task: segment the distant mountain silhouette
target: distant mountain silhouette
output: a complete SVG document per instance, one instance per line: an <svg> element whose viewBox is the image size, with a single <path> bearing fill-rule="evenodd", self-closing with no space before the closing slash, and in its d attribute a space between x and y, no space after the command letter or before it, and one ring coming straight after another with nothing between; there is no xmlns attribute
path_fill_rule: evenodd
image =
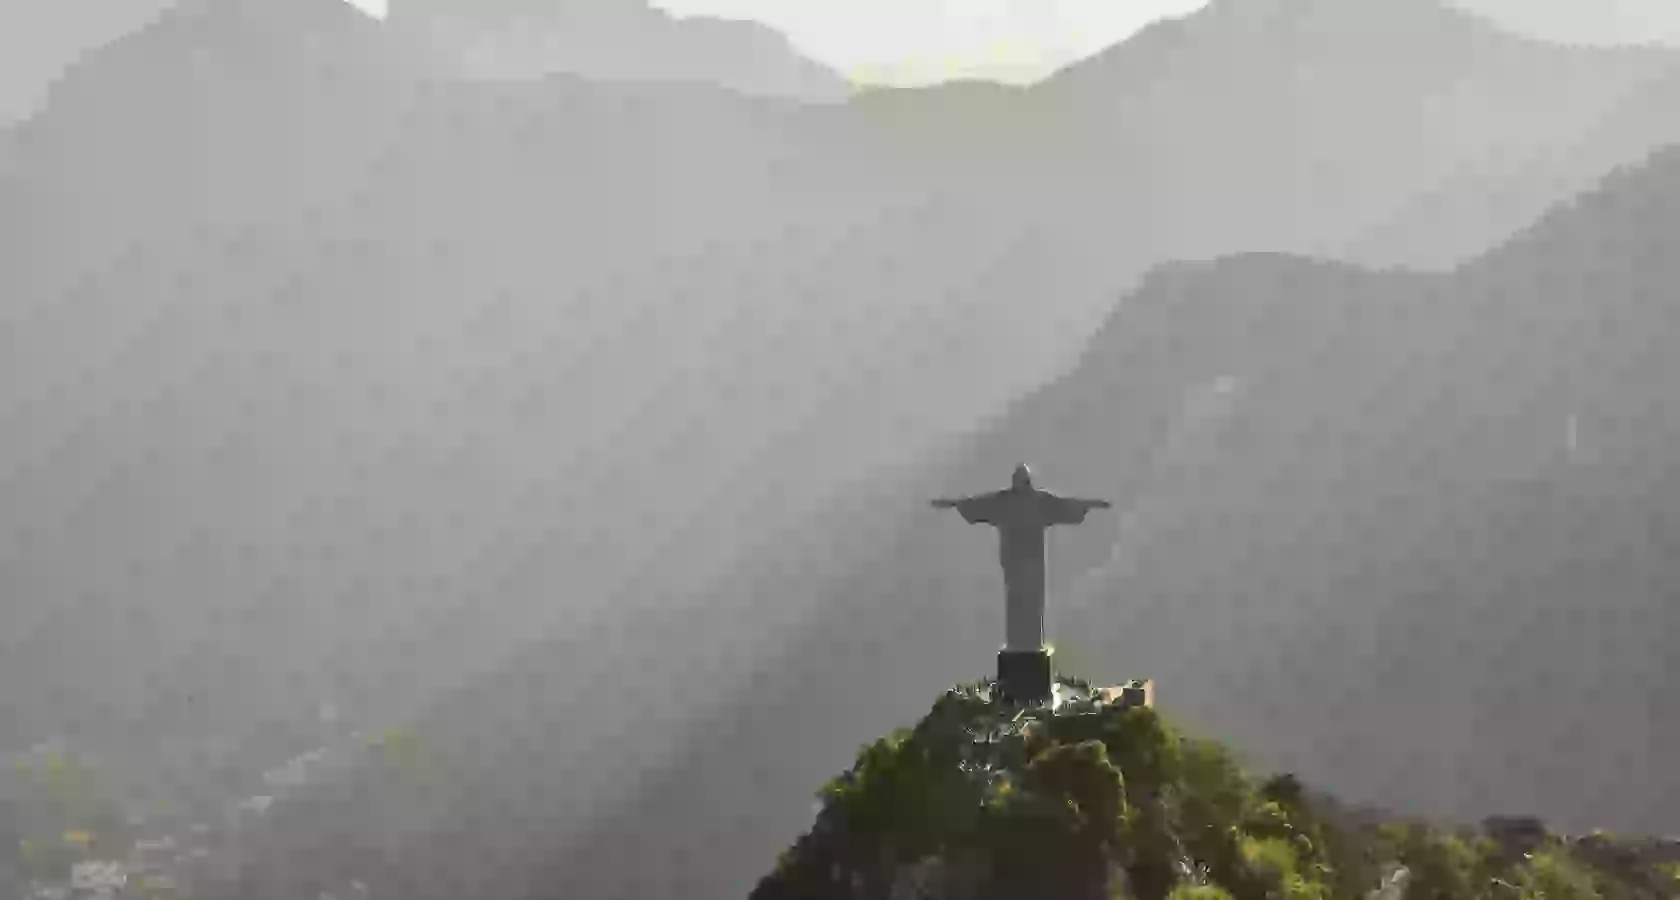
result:
<svg viewBox="0 0 1680 900"><path fill-rule="evenodd" d="M1344 244L1497 147L1573 144L1669 63L1665 55L1535 48L1438 9L1385 27L1354 14L1280 33L1221 7L1157 27L1031 90L974 84L865 94L832 106L746 96L708 84L599 83L567 75L523 83L463 83L428 48L325 0L273 6L245 0L184 7L69 72L48 109L17 132L0 190L0 405L9 418L0 460L7 598L0 681L36 687L6 695L0 735L106 728L109 736L230 730L315 708L323 693L378 716L402 717L449 685L465 685L434 714L440 728L490 759L484 801L571 797L547 810L603 809L671 759L681 727L724 745L751 730L731 690L781 691L754 678L770 646L838 664L795 639L820 603L811 588L825 580L877 591L853 566L912 522L842 493L914 463L1069 367L1120 291L1157 263L1259 249L1305 252ZM995 632L980 615L938 632L910 673L880 666L887 704L898 680L947 682L953 652L985 662ZM847 735L873 735L921 701L913 690L902 707L839 712L807 761L827 773ZM722 871L756 875L787 822L746 819ZM808 770L754 795L804 814ZM848 666L870 666L878 625L850 618ZM926 638L923 606L883 614ZM607 709L584 707L604 684L622 691ZM623 729L637 750L594 753ZM536 793L562 759L573 777ZM898 596L936 594L941 575Z"/></svg>
<svg viewBox="0 0 1680 900"><path fill-rule="evenodd" d="M1610 4L1537 4L1516 0L1451 0L1457 5L1467 8L1498 22L1515 33L1565 45L1582 45L1633 44L1660 40L1672 44L1680 40L1680 17L1662 6L1637 6L1630 9Z"/></svg>
<svg viewBox="0 0 1680 900"><path fill-rule="evenodd" d="M95 0L18 0L5 7L5 26L0 28L0 130L31 116L45 104L47 92L65 66L138 29L163 13L177 0L129 0L118 5Z"/></svg>
<svg viewBox="0 0 1680 900"><path fill-rule="evenodd" d="M805 620L776 633L777 656L738 680L738 696L671 756L670 776L649 781L641 804L598 824L599 839L559 864L619 868L609 836L642 825L638 852L681 861L615 878L625 897L704 871L730 884L779 828L798 827L800 793L857 738L915 705L904 689L985 661L1001 628L1001 587L987 535L928 516L921 498L989 488L1026 458L1050 486L1116 499L1119 516L1056 535L1051 546L1051 631L1061 656L1103 678L1154 677L1161 707L1244 747L1258 765L1296 770L1349 800L1469 822L1491 810L1530 810L1563 827L1673 832L1680 782L1662 750L1680 736L1666 711L1677 660L1664 641L1675 631L1679 486L1669 461L1680 423L1669 385L1676 384L1674 284L1680 277L1680 151L1669 150L1554 213L1497 251L1449 274L1382 272L1264 253L1159 269L1120 302L1073 372L1021 401L945 458L859 488L826 519L788 537L774 564L744 569L731 587L766 597L807 596ZM734 838L701 845L699 822L727 813ZM1231 385L1223 410L1204 402L1209 384ZM1567 446L1568 417L1581 422L1578 449ZM767 760L746 770L725 761Z"/></svg>
<svg viewBox="0 0 1680 900"><path fill-rule="evenodd" d="M1595 173L1643 158L1634 148L1655 148L1680 141L1680 117L1671 112L1680 107L1680 65L1670 65L1603 113L1580 141L1568 142L1539 154L1511 154L1489 160L1452 176L1435 189L1421 195L1389 221L1335 252L1338 258L1381 265L1399 263L1422 268L1445 268L1493 247L1522 224L1533 220L1556 200L1587 189L1599 177Z"/></svg>
<svg viewBox="0 0 1680 900"><path fill-rule="evenodd" d="M845 78L800 54L783 35L760 23L705 17L679 18L635 0L602 3L595 0L558 0L544 3L518 2L469 3L452 0L394 0L387 20L388 27L422 39L450 58L470 77L498 80L523 80L561 73L615 81L690 82L712 84L753 95L820 102L842 101L852 90Z"/></svg>
<svg viewBox="0 0 1680 900"><path fill-rule="evenodd" d="M738 612L784 601L780 614L756 613L758 665L702 668L683 740L628 708L576 700L521 751L497 759L470 809L474 838L430 843L413 858L518 893L508 880L554 886L587 871L593 897L635 897L677 881L720 898L770 856L779 830L800 827L811 781L845 760L859 733L917 704L906 687L985 661L1001 627L1000 590L986 535L927 518L917 498L987 488L1018 458L1033 460L1048 483L1119 500L1118 521L1086 525L1052 543L1052 631L1063 656L1110 679L1154 676L1163 708L1243 745L1257 764L1306 772L1348 798L1466 822L1496 810L1536 811L1562 826L1669 833L1679 787L1660 750L1676 737L1663 712L1676 661L1662 642L1672 629L1674 479L1665 458L1680 420L1666 389L1676 376L1667 345L1680 199L1680 152L1670 150L1556 213L1484 259L1449 274L1384 273L1264 253L1159 269L1121 303L1076 369L943 458L859 484L708 594ZM545 843L502 854L507 869L489 872L472 860L518 842L527 820L563 800L596 804L574 755L556 754L562 722L606 716L616 753L665 765L616 816L597 805L588 834L566 854ZM582 634L441 705L430 726L466 739L517 697L568 696ZM645 616L642 628L680 634L719 609L669 598L674 608ZM661 665L658 641L634 641L623 670ZM1565 436L1570 415L1585 423L1576 449ZM1224 385L1225 405L1207 403L1208 385ZM525 767L548 774L527 782L509 774Z"/></svg>
<svg viewBox="0 0 1680 900"><path fill-rule="evenodd" d="M1065 70L1042 87L1044 95L1084 111L1101 143L1082 135L1085 151L1110 160L1109 182L1132 170L1149 176L1103 197L1105 202L1150 210L1150 240L1164 258L1205 258L1210 241L1230 252L1310 250L1316 255L1340 256L1353 235L1365 236L1447 186L1455 197L1488 181L1519 191L1523 215L1499 220L1505 231L1471 230L1461 238L1473 253L1488 248L1548 205L1569 196L1613 165L1635 159L1651 147L1624 134L1601 134L1593 127L1613 108L1680 59L1669 49L1569 49L1519 40L1474 16L1438 3L1407 0L1268 0L1260 3L1212 2L1196 14L1150 26L1129 41ZM1361 263L1409 264L1458 245L1422 229L1389 234L1387 243L1371 240L1359 250ZM1507 172L1562 154L1556 178L1512 185ZM1460 237L1450 215L1431 222ZM1283 210L1308 208L1314 216L1291 217ZM1583 147L1594 148L1594 159L1576 158Z"/></svg>

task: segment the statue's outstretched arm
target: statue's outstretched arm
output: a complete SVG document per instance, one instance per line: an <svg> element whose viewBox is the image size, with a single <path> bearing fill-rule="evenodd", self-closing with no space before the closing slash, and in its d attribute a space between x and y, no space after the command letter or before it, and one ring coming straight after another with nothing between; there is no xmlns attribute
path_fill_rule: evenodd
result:
<svg viewBox="0 0 1680 900"><path fill-rule="evenodd" d="M991 524L993 518L992 511L993 501L998 494L992 493L957 499L942 498L931 501L931 505L937 509L956 509L970 524Z"/></svg>
<svg viewBox="0 0 1680 900"><path fill-rule="evenodd" d="M1112 504L1107 500L1091 498L1064 497L1049 492L1045 492L1050 500L1054 503L1068 508L1095 509L1104 509L1111 508Z"/></svg>
<svg viewBox="0 0 1680 900"><path fill-rule="evenodd" d="M1051 524L1068 525L1082 524L1091 509L1108 509L1113 505L1107 500L1089 498L1068 498L1051 495L1052 502L1049 513Z"/></svg>

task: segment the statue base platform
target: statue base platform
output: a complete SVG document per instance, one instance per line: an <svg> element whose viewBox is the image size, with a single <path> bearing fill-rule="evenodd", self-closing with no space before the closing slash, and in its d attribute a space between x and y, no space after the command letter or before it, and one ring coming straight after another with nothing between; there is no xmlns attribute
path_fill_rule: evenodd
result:
<svg viewBox="0 0 1680 900"><path fill-rule="evenodd" d="M1097 696L1103 703L1127 708L1132 707L1155 707L1153 679L1132 680L1124 685L1110 686L1099 690Z"/></svg>
<svg viewBox="0 0 1680 900"><path fill-rule="evenodd" d="M1049 702L1052 697L1052 672L1051 661L1052 651L1048 648L1031 651L1012 650L1005 648L999 652L997 660L997 693L1001 698L1014 703L1036 703Z"/></svg>

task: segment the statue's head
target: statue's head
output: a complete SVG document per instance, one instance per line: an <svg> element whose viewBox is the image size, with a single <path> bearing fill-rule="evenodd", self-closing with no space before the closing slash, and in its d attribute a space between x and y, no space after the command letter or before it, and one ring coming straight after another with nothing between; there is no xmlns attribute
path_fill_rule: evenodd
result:
<svg viewBox="0 0 1680 900"><path fill-rule="evenodd" d="M1032 478L1030 470L1024 462L1017 465L1013 473L1012 482L1012 489L1019 490L1031 490L1033 486Z"/></svg>

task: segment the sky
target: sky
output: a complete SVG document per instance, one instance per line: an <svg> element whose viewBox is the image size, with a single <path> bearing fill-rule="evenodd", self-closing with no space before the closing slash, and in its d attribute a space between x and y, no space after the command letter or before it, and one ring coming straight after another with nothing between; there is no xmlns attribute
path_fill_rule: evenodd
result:
<svg viewBox="0 0 1680 900"><path fill-rule="evenodd" d="M655 0L656 4L678 15L706 14L759 20L787 34L802 51L859 81L913 83L956 77L990 77L1002 80L1029 80L1121 39L1155 18L1183 14L1201 6L1204 0ZM80 56L143 25L171 0L0 0L0 126L37 107L56 74ZM1546 39L1590 43L1666 40L1680 45L1680 0L1453 0L1489 15L1510 29ZM388 0L355 0L377 8Z"/></svg>
<svg viewBox="0 0 1680 900"><path fill-rule="evenodd" d="M1157 18L1187 14L1202 6L1205 0L843 0L659 0L659 5L676 14L711 14L757 19L784 31L799 48L858 81L911 83L975 76L1019 81L1044 77L1059 67L1122 40Z"/></svg>
<svg viewBox="0 0 1680 900"><path fill-rule="evenodd" d="M1089 55L1123 39L1158 17L1186 14L1204 5L1203 0L846 0L651 0L652 4L678 16L704 15L764 22L787 35L802 52L861 82L923 83L959 77L985 77L1024 82L1043 77L1069 61ZM384 15L388 0L346 0L374 15Z"/></svg>
<svg viewBox="0 0 1680 900"><path fill-rule="evenodd" d="M1205 5L1206 0L652 0L653 4L678 15L711 15L761 21L787 34L800 50L858 81L876 83L923 83L961 77L984 77L1010 81L1029 81L1044 77L1061 66L1114 44L1156 19L1187 14ZM1509 29L1546 40L1595 44L1664 41L1680 44L1680 0L1450 0L1490 17ZM388 0L348 0L379 15Z"/></svg>

